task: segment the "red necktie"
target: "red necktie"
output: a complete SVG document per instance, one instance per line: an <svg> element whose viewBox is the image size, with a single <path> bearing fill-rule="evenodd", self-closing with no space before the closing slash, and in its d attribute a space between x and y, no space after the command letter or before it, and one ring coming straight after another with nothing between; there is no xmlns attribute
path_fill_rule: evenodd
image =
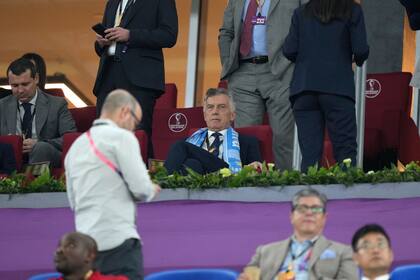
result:
<svg viewBox="0 0 420 280"><path fill-rule="evenodd" d="M252 41L252 34L253 30L252 17L256 15L257 8L257 4L256 0L250 0L247 10L247 11L245 19L243 26L241 37L240 48L240 53L241 57L246 57L249 53L251 49Z"/></svg>

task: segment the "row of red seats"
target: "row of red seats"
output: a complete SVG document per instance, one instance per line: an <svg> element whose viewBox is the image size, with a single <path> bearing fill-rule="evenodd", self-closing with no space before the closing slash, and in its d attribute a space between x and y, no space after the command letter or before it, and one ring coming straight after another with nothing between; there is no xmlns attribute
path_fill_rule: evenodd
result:
<svg viewBox="0 0 420 280"><path fill-rule="evenodd" d="M412 74L408 73L389 73L385 74L371 74L367 76L366 93L366 106L364 152L365 158L375 160L385 151L390 150L395 151L398 160L405 164L411 161L420 160L420 139L417 128L410 117L412 88L408 85ZM163 95L157 100L154 115L152 142L154 143L155 158L164 160L172 143L180 139L187 137L196 129L206 125L203 116L202 107L186 108L176 108L177 94L176 84L167 84ZM92 106L81 108L75 108L69 109L75 120L78 132L64 136L63 153L63 158L71 144L81 133L89 129L96 116L96 108ZM263 159L267 162L273 162L272 145L272 133L268 123L268 118L265 118L264 125L237 129L241 133L255 136L259 141ZM332 150L332 146L327 135L324 144L323 166L327 166L335 163ZM10 136L0 138L0 142L7 142L12 144L15 149L16 158L21 160L21 140L11 140ZM143 158L146 159L147 149L147 138L144 132L137 130L136 135L140 142ZM21 167L21 161L18 160L18 167ZM221 84L226 87L226 82Z"/></svg>

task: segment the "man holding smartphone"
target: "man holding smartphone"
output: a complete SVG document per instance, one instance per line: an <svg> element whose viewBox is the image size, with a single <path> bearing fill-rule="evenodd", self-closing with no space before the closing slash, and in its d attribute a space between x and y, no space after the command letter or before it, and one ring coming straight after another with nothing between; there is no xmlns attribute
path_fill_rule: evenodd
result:
<svg viewBox="0 0 420 280"><path fill-rule="evenodd" d="M106 6L102 23L105 29L104 36L96 35L95 50L100 59L97 77L93 91L97 99L97 112L99 116L104 101L108 93L117 88L125 89L131 93L143 107L143 119L137 128L145 130L150 138L152 131L152 119L155 100L164 92L164 61L162 49L173 47L176 43L178 31L178 21L175 0L156 0L152 1L138 0L109 0ZM150 146L148 151L152 151Z"/></svg>

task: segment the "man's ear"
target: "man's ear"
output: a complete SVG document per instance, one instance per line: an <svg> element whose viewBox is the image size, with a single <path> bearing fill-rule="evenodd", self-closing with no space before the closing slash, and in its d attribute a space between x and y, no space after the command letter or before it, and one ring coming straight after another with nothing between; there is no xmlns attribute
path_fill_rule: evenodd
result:
<svg viewBox="0 0 420 280"><path fill-rule="evenodd" d="M35 73L35 76L34 79L37 86L39 83L39 74L37 73Z"/></svg>
<svg viewBox="0 0 420 280"><path fill-rule="evenodd" d="M231 115L231 122L233 122L235 120L236 116L236 112L232 112Z"/></svg>
<svg viewBox="0 0 420 280"><path fill-rule="evenodd" d="M96 253L93 251L89 251L91 252L87 252L89 253L87 254L85 262L88 263L93 263L95 261L96 257Z"/></svg>
<svg viewBox="0 0 420 280"><path fill-rule="evenodd" d="M358 257L357 253L355 252L353 252L352 258L354 262L355 262L357 266L359 266Z"/></svg>

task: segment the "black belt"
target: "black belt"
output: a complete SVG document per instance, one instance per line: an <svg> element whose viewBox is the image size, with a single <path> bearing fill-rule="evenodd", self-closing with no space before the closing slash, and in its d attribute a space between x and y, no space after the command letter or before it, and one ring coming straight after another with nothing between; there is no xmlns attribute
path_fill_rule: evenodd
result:
<svg viewBox="0 0 420 280"><path fill-rule="evenodd" d="M261 64L267 63L268 61L268 56L255 56L257 57L253 57L245 59L241 59L240 62L243 63Z"/></svg>

